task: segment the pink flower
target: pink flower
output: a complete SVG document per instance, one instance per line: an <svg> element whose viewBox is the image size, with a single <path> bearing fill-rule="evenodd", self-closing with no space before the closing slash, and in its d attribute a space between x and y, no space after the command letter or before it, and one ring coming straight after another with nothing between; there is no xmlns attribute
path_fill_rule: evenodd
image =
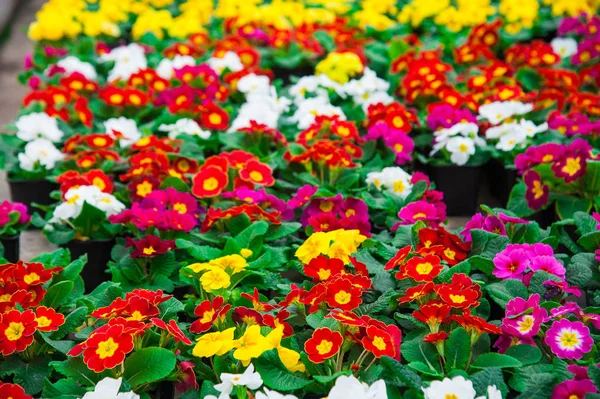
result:
<svg viewBox="0 0 600 399"><path fill-rule="evenodd" d="M533 170L529 170L524 173L523 179L526 186L526 191L525 196L529 209L538 210L547 204L549 199L549 186L542 183L542 179L540 174Z"/></svg>
<svg viewBox="0 0 600 399"><path fill-rule="evenodd" d="M396 131L392 134L387 135L384 139L385 144L396 154L396 164L402 165L413 159L411 155L414 149L414 143L410 136L402 131L400 130L392 129Z"/></svg>
<svg viewBox="0 0 600 399"><path fill-rule="evenodd" d="M521 337L528 337L533 338L539 331L541 326L548 314L546 309L539 307L540 298L540 294L533 294L528 300L518 297L509 301L506 306L506 317L502 319L503 326L503 330L509 334Z"/></svg>
<svg viewBox="0 0 600 399"><path fill-rule="evenodd" d="M403 207L398 214L402 224L410 224L415 223L420 220L425 222L432 221L437 221L437 211L434 205L422 200L410 203Z"/></svg>
<svg viewBox="0 0 600 399"><path fill-rule="evenodd" d="M598 223L596 227L596 229L600 230L600 213L594 212L593 211L592 216Z"/></svg>
<svg viewBox="0 0 600 399"><path fill-rule="evenodd" d="M562 297L563 293L565 293L579 297L581 295L581 291L576 287L570 287L566 281L562 281L558 282L553 280L548 280L543 283L547 290L546 294L544 295L544 299L551 300L553 297L560 296Z"/></svg>
<svg viewBox="0 0 600 399"><path fill-rule="evenodd" d="M304 185L298 189L295 195L288 201L288 205L291 209L295 209L300 207L306 204L318 190L319 186Z"/></svg>
<svg viewBox="0 0 600 399"><path fill-rule="evenodd" d="M554 387L550 399L585 399L587 393L596 393L597 389L593 382L587 378L582 380L572 380L564 381Z"/></svg>
<svg viewBox="0 0 600 399"><path fill-rule="evenodd" d="M590 330L580 321L573 322L567 319L563 319L555 321L547 332L544 341L555 355L562 359L581 359L584 354L591 351L593 344L593 340L590 335Z"/></svg>
<svg viewBox="0 0 600 399"><path fill-rule="evenodd" d="M523 337L512 335L506 332L503 326L503 333L498 340L494 343L493 347L498 348L498 352L502 354L506 352L511 346L520 345L527 345L536 346L535 341L530 337Z"/></svg>
<svg viewBox="0 0 600 399"><path fill-rule="evenodd" d="M526 220L520 218L507 215L501 212L499 212L497 216L503 223L524 224L529 224L530 222Z"/></svg>
<svg viewBox="0 0 600 399"><path fill-rule="evenodd" d="M543 270L549 273L557 276L564 279L566 272L566 270L560 261L559 261L553 256L544 255L542 256L538 256L532 259L531 258L530 267L531 271L535 272L539 270Z"/></svg>
<svg viewBox="0 0 600 399"><path fill-rule="evenodd" d="M564 152L564 148L562 145L554 143L547 143L537 146L529 147L524 154L519 154L515 159L515 166L517 167L519 174L523 174L526 170L543 163L550 163L558 159Z"/></svg>
<svg viewBox="0 0 600 399"><path fill-rule="evenodd" d="M514 249L506 247L506 249L496 255L493 261L495 268L492 273L497 277L503 279L509 279L514 278L519 279L523 278L523 274L527 269L530 264L528 251L521 249Z"/></svg>

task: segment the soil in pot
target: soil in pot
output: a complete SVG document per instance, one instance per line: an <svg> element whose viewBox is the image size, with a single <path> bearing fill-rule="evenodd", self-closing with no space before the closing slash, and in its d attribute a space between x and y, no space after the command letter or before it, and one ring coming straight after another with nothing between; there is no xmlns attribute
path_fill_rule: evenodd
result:
<svg viewBox="0 0 600 399"><path fill-rule="evenodd" d="M20 202L30 207L34 202L43 205L49 205L55 202L50 196L51 192L59 188L59 184L45 180L8 180L12 202Z"/></svg>
<svg viewBox="0 0 600 399"><path fill-rule="evenodd" d="M111 251L115 244L115 239L109 240L73 240L62 246L70 251L72 259L76 259L87 253L87 262L81 273L85 286L85 292L89 293L104 281L110 281L110 276L107 272L107 264L111 259Z"/></svg>
<svg viewBox="0 0 600 399"><path fill-rule="evenodd" d="M447 216L471 216L475 213L478 199L482 172L482 166L466 166L446 165L442 166L434 165L429 165L428 170L428 174L430 178L436 184L436 189L444 193L444 201L447 206Z"/></svg>
<svg viewBox="0 0 600 399"><path fill-rule="evenodd" d="M15 263L20 260L20 235L16 235L14 236L0 239L0 243L1 242L4 249L3 257L11 263Z"/></svg>
<svg viewBox="0 0 600 399"><path fill-rule="evenodd" d="M512 188L517 182L517 169L507 168L502 161L493 159L485 165L485 172L490 193L494 197L499 201L502 207L506 207Z"/></svg>

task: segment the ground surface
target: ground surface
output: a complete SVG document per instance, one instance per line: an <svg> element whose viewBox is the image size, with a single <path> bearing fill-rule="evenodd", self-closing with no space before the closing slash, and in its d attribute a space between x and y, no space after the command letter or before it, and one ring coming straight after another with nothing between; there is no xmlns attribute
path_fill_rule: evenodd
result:
<svg viewBox="0 0 600 399"><path fill-rule="evenodd" d="M18 8L13 19L10 35L0 48L0 129L14 121L20 107L21 101L27 90L17 82L17 74L23 70L23 59L27 53L31 52L32 46L26 34L27 25L34 19L36 11L40 8L45 0L21 0L22 4ZM22 260L28 260L40 253L54 250L54 246L47 242L39 230L30 230L21 235L21 256ZM3 173L0 178L0 201L11 199L5 175ZM454 217L449 220L448 226L450 230L463 226L468 218Z"/></svg>

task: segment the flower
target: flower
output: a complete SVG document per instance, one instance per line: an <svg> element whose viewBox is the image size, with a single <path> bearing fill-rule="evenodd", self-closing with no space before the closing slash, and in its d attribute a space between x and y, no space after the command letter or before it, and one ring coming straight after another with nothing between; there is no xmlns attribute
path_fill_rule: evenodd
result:
<svg viewBox="0 0 600 399"><path fill-rule="evenodd" d="M553 163L551 168L555 175L563 179L567 183L575 181L585 174L587 166L586 155L581 151L575 151L567 150L558 160Z"/></svg>
<svg viewBox="0 0 600 399"><path fill-rule="evenodd" d="M248 389L255 390L262 387L263 381L259 373L254 371L254 367L251 363L242 374L236 374L222 373L220 377L221 383L214 386L214 388L221 393L220 397L227 397L233 390L237 386L247 387Z"/></svg>
<svg viewBox="0 0 600 399"><path fill-rule="evenodd" d="M172 319L167 323L160 319L156 318L152 318L151 320L153 324L161 329L166 331L172 335L175 341L183 343L187 345L191 345L192 341L188 339L178 325L176 321Z"/></svg>
<svg viewBox="0 0 600 399"><path fill-rule="evenodd" d="M38 164L48 171L55 167L56 163L64 159L65 155L55 147L51 141L43 138L38 138L31 141L26 144L23 152L18 154L19 165L21 169L28 171L33 171Z"/></svg>
<svg viewBox="0 0 600 399"><path fill-rule="evenodd" d="M227 185L228 183L228 176L224 171L215 166L201 167L199 171L193 178L192 193L199 198L207 198L214 197L220 194Z"/></svg>
<svg viewBox="0 0 600 399"><path fill-rule="evenodd" d="M467 380L462 376L457 376L453 378L445 378L441 381L432 381L427 389L422 387L425 399L445 399L449 398L468 399L475 399L476 392L471 381Z"/></svg>
<svg viewBox="0 0 600 399"><path fill-rule="evenodd" d="M361 341L365 349L371 352L377 358L384 356L395 357L396 353L396 347L391 335L385 330L375 325L371 325L366 328L366 334Z"/></svg>
<svg viewBox="0 0 600 399"><path fill-rule="evenodd" d="M332 357L337 354L341 347L344 340L342 336L339 332L330 330L329 328L320 328L315 330L310 338L304 343L304 349L307 354L310 361L317 363L321 363L327 359Z"/></svg>
<svg viewBox="0 0 600 399"><path fill-rule="evenodd" d="M495 256L493 261L495 268L492 272L495 276L502 279L521 278L523 273L525 272L529 265L530 261L530 253L523 249L515 249L511 248L506 248Z"/></svg>
<svg viewBox="0 0 600 399"><path fill-rule="evenodd" d="M369 386L369 385L361 383L356 377L352 376L341 375L337 378L333 387L328 394L328 399L346 399L350 398L355 399L387 399L386 385L384 380L378 380Z"/></svg>
<svg viewBox="0 0 600 399"><path fill-rule="evenodd" d="M113 81L121 79L126 81L133 74L147 68L147 60L146 60L144 47L136 43L130 43L129 45L117 47L111 50L110 52L102 54L99 58L101 62L113 61L114 65L108 76L108 81Z"/></svg>
<svg viewBox="0 0 600 399"><path fill-rule="evenodd" d="M93 391L86 393L81 399L139 399L140 396L131 391L126 393L119 393L119 389L122 382L122 378L115 379L107 377L97 383Z"/></svg>
<svg viewBox="0 0 600 399"><path fill-rule="evenodd" d="M398 216L402 221L401 224L410 224L415 223L420 220L425 222L432 221L437 221L438 218L436 209L434 205L423 200L419 200L421 201L412 202L406 205L399 211Z"/></svg>
<svg viewBox="0 0 600 399"><path fill-rule="evenodd" d="M3 356L7 356L15 352L23 352L28 346L32 344L34 339L33 335L37 327L36 315L33 311L29 309L22 312L18 310L14 309L0 315L0 352Z"/></svg>
<svg viewBox="0 0 600 399"><path fill-rule="evenodd" d="M8 383L0 382L0 398L26 399L33 399L33 397L26 394L24 390L20 385Z"/></svg>
<svg viewBox="0 0 600 399"><path fill-rule="evenodd" d="M308 264L304 266L304 273L308 276L313 278L316 280L324 281L329 279L341 273L344 269L344 264L341 260L337 259L330 259L322 255L320 255L310 260Z"/></svg>
<svg viewBox="0 0 600 399"><path fill-rule="evenodd" d="M181 118L176 121L175 124L162 124L158 127L158 131L167 132L169 138L174 139L180 136L185 135L192 136L196 136L206 140L211 137L211 132L203 129L199 126L197 122L192 119L186 118Z"/></svg>
<svg viewBox="0 0 600 399"><path fill-rule="evenodd" d="M345 311L349 311L358 307L362 302L361 296L362 292L361 288L357 287L350 278L341 275L329 281L328 280L326 288L327 288L325 299L328 306Z"/></svg>
<svg viewBox="0 0 600 399"><path fill-rule="evenodd" d="M243 365L247 366L252 358L256 358L266 351L272 348L267 338L261 335L260 329L260 325L252 325L247 328L242 337L235 341L233 345L235 349L233 356L236 359L241 361Z"/></svg>
<svg viewBox="0 0 600 399"><path fill-rule="evenodd" d="M460 166L465 165L468 161L471 155L475 154L475 142L471 139L467 137L453 137L448 140L446 145L446 149L450 152L450 160L455 164Z"/></svg>
<svg viewBox="0 0 600 399"><path fill-rule="evenodd" d="M128 147L137 142L142 138L142 134L138 128L135 120L124 117L120 117L118 118L112 118L108 119L103 123L106 133L113 138L118 139L121 147Z"/></svg>
<svg viewBox="0 0 600 399"><path fill-rule="evenodd" d="M549 197L549 186L542 183L541 175L537 172L532 170L527 170L523 176L523 180L526 186L526 190L525 197L529 208L536 210L541 208L548 203Z"/></svg>
<svg viewBox="0 0 600 399"><path fill-rule="evenodd" d="M126 248L133 247L135 248L130 255L133 258L143 257L150 258L163 254L175 248L175 241L171 240L163 240L157 236L148 235L141 239L136 241L129 237L126 237Z"/></svg>
<svg viewBox="0 0 600 399"><path fill-rule="evenodd" d="M242 169L239 174L241 179L247 182L265 186L270 186L275 183L275 179L273 178L271 168L267 165L256 160L252 159L247 161Z"/></svg>
<svg viewBox="0 0 600 399"><path fill-rule="evenodd" d="M197 333L202 333L208 331L213 325L213 323L217 318L224 317L231 308L230 304L223 306L224 302L224 298L221 296L216 296L212 301L206 300L200 303L194 310L194 314L200 318L190 325L190 331Z"/></svg>
<svg viewBox="0 0 600 399"><path fill-rule="evenodd" d="M480 116L486 118L491 124L496 125L502 121L515 115L525 114L533 110L533 104L526 104L516 101L496 101L479 107L479 112Z"/></svg>
<svg viewBox="0 0 600 399"><path fill-rule="evenodd" d="M552 47L553 52L558 55L562 58L568 58L577 53L578 47L577 41L572 38L565 38L557 37L552 39L550 43Z"/></svg>
<svg viewBox="0 0 600 399"><path fill-rule="evenodd" d="M534 337L539 331L542 323L548 315L547 310L539 306L540 298L540 294L533 294L528 300L518 297L509 301L506 306L506 317L502 319L503 327L504 331L513 335L524 337Z"/></svg>
<svg viewBox="0 0 600 399"><path fill-rule="evenodd" d="M59 129L57 119L43 112L41 113L31 113L20 117L15 123L17 130L16 136L22 140L28 142L32 141L38 138L42 138L52 142L59 142L62 140L64 133Z"/></svg>
<svg viewBox="0 0 600 399"><path fill-rule="evenodd" d="M235 327L233 327L223 331L219 331L212 333L205 334L198 338L197 343L192 350L192 354L197 357L211 357L215 355L221 356L233 349L234 345L234 335Z"/></svg>
<svg viewBox="0 0 600 399"><path fill-rule="evenodd" d="M434 289L439 298L445 303L455 308L464 309L471 307L476 306L481 295L481 288L468 277L464 274L460 273L452 276L451 283L440 284L434 287Z"/></svg>
<svg viewBox="0 0 600 399"><path fill-rule="evenodd" d="M231 283L229 274L219 267L215 266L209 266L200 278L200 282L204 290L209 293L220 289L229 287Z"/></svg>
<svg viewBox="0 0 600 399"><path fill-rule="evenodd" d="M579 321L573 322L567 319L563 319L555 321L547 332L544 341L550 348L555 355L562 359L578 359L582 358L584 354L590 352L594 342L590 335L590 329Z"/></svg>
<svg viewBox="0 0 600 399"><path fill-rule="evenodd" d="M57 331L60 326L64 324L66 318L61 313L57 313L53 308L49 308L44 306L41 306L35 309L36 315L35 319L37 323L37 330L45 332Z"/></svg>
<svg viewBox="0 0 600 399"><path fill-rule="evenodd" d="M132 333L126 332L124 325L115 325L111 326L107 324L93 332L88 339L84 342L83 359L88 368L98 373L102 372L106 369L112 369L123 362L127 354L134 349ZM68 354L74 356L73 348Z"/></svg>
<svg viewBox="0 0 600 399"><path fill-rule="evenodd" d="M440 262L440 257L433 255L428 255L424 257L416 256L407 261L403 268L402 267L404 275L413 279L418 282L422 282L431 281L440 274L443 268Z"/></svg>
<svg viewBox="0 0 600 399"><path fill-rule="evenodd" d="M411 182L411 176L399 167L386 167L381 170L381 172L372 172L368 173L365 181L367 184L372 185L379 190L385 189L388 192L404 199L411 193L413 185Z"/></svg>
<svg viewBox="0 0 600 399"><path fill-rule="evenodd" d="M264 393L262 392L256 392L255 397L257 399L298 399L297 397L293 395L289 395L281 394L281 393L264 388Z"/></svg>
<svg viewBox="0 0 600 399"><path fill-rule="evenodd" d="M554 387L550 399L585 399L588 393L596 393L597 389L594 383L590 380L586 378L587 379L568 380L562 382ZM597 367L596 365L591 367Z"/></svg>

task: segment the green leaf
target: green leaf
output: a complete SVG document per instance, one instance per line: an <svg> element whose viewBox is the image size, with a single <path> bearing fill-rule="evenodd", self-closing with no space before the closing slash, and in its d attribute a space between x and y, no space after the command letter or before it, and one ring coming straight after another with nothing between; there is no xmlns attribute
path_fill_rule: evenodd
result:
<svg viewBox="0 0 600 399"><path fill-rule="evenodd" d="M513 279L509 279L497 283L493 283L486 286L485 289L493 300L501 306L505 306L511 300L517 297L526 298L528 297L528 292L526 286L519 280Z"/></svg>
<svg viewBox="0 0 600 399"><path fill-rule="evenodd" d="M444 350L444 356L446 360L446 366L452 369L465 369L468 361L471 350L470 345L470 338L468 333L462 328L454 329L445 343Z"/></svg>
<svg viewBox="0 0 600 399"><path fill-rule="evenodd" d="M440 274L436 279L441 283L447 283L451 281L453 275L462 273L468 276L471 270L470 261L465 260L451 267Z"/></svg>
<svg viewBox="0 0 600 399"><path fill-rule="evenodd" d="M592 268L596 266L595 253L578 253L571 258L570 263L566 267L566 274L565 278L569 284L581 287L583 287L591 281L593 276Z"/></svg>
<svg viewBox="0 0 600 399"><path fill-rule="evenodd" d="M510 347L505 353L505 354L514 358L520 361L524 365L536 364L540 361L542 357L542 353L540 349L534 346L530 345L525 345L523 344Z"/></svg>
<svg viewBox="0 0 600 399"><path fill-rule="evenodd" d="M269 224L264 221L259 221L253 223L236 236L235 237L236 242L239 244L241 248L248 248L252 249L254 242L258 239L262 238L268 230Z"/></svg>
<svg viewBox="0 0 600 399"><path fill-rule="evenodd" d="M410 389L420 389L423 383L420 376L396 360L387 356L385 356L380 359L380 363L385 369L384 379L388 385L389 384L400 387L406 387Z"/></svg>
<svg viewBox="0 0 600 399"><path fill-rule="evenodd" d="M80 274L84 267L87 262L87 254L85 254L79 258L80 259L75 260L65 267L63 271L59 275L60 280L68 280L75 281Z"/></svg>
<svg viewBox="0 0 600 399"><path fill-rule="evenodd" d="M174 370L176 363L176 358L174 353L166 349L157 347L148 347L139 350L130 355L125 361L125 369L124 376L132 387L136 387L140 385L161 380L166 377Z"/></svg>
<svg viewBox="0 0 600 399"><path fill-rule="evenodd" d="M581 236L577 242L580 245L588 251L594 251L600 247L600 231L595 231L593 232L587 233Z"/></svg>
<svg viewBox="0 0 600 399"><path fill-rule="evenodd" d="M279 239L290 235L294 233L299 230L303 226L299 223L293 222L282 223L282 224L278 226L271 226L267 234L265 235L264 240L267 242Z"/></svg>
<svg viewBox="0 0 600 399"><path fill-rule="evenodd" d="M327 32L323 31L319 30L321 31L316 31L313 35L321 44L327 52L332 52L335 48L335 43L333 39Z"/></svg>
<svg viewBox="0 0 600 399"><path fill-rule="evenodd" d="M556 201L557 212L561 220L563 220L572 218L576 212L589 212L592 207L592 200L585 198L574 197L568 196L560 196Z"/></svg>
<svg viewBox="0 0 600 399"><path fill-rule="evenodd" d="M77 330L86 320L88 313L88 309L85 307L79 307L70 312L65 318L65 323L61 326L60 326L56 332L52 333L52 339L58 339L62 338L72 331Z"/></svg>
<svg viewBox="0 0 600 399"><path fill-rule="evenodd" d="M68 280L57 283L51 286L46 293L42 301L43 305L48 307L57 308L65 298L67 298L73 289L74 285L73 281Z"/></svg>
<svg viewBox="0 0 600 399"><path fill-rule="evenodd" d="M532 215L535 211L528 207L527 202L525 198L526 188L525 183L521 180L515 185L511 191L508 204L507 206L508 210L520 217L528 216Z"/></svg>
<svg viewBox="0 0 600 399"><path fill-rule="evenodd" d="M487 396L487 386L494 386L501 391L503 395L502 397L507 397L508 392L508 388L504 380L503 375L501 369L497 368L488 368L484 370L471 375L470 378L476 391L477 395Z"/></svg>
<svg viewBox="0 0 600 399"><path fill-rule="evenodd" d="M158 305L162 321L163 320L168 321L176 318L178 312L184 311L184 305L180 301L173 297L171 297L166 301Z"/></svg>
<svg viewBox="0 0 600 399"><path fill-rule="evenodd" d="M203 262L215 259L222 255L222 251L218 248L202 245L197 245L188 240L182 239L177 239L176 242L177 248L186 250L190 256L191 256L195 259Z"/></svg>
<svg viewBox="0 0 600 399"><path fill-rule="evenodd" d="M541 76L534 70L529 68L525 68L521 67L517 73L516 78L522 85L528 91L532 91L537 90L540 88L542 80Z"/></svg>
<svg viewBox="0 0 600 399"><path fill-rule="evenodd" d="M555 377L551 374L542 373L535 376L535 378L530 385L529 388L520 395L515 398L518 399L547 399L551 397L552 390L548 388L554 386Z"/></svg>
<svg viewBox="0 0 600 399"><path fill-rule="evenodd" d="M487 353L479 356L472 365L473 368L510 368L521 367L522 363L518 360L510 356L497 353Z"/></svg>
<svg viewBox="0 0 600 399"><path fill-rule="evenodd" d="M593 217L589 214L585 212L576 212L573 217L576 225L581 235L584 235L592 232L596 232L596 226L600 223Z"/></svg>
<svg viewBox="0 0 600 399"><path fill-rule="evenodd" d="M45 378L49 376L50 371L48 364L50 358L46 356L35 357L31 362L25 362L16 356L11 356L4 359L0 367L0 375L13 375L13 382L22 386L28 395L35 395L41 391L43 387L43 382Z"/></svg>
<svg viewBox="0 0 600 399"><path fill-rule="evenodd" d="M478 255L469 258L468 260L471 265L478 270L482 272L491 278L493 275L493 271L495 268L492 259L486 258Z"/></svg>
<svg viewBox="0 0 600 399"><path fill-rule="evenodd" d="M311 383L312 381L308 379L301 373L296 373L289 371L281 361L275 349L265 352L258 358L253 361L253 363L264 382L265 386L278 391L288 392L303 388Z"/></svg>
<svg viewBox="0 0 600 399"><path fill-rule="evenodd" d="M416 331L407 335L401 345L401 352L404 359L409 362L420 362L426 364L433 372L441 373L439 366L438 355L436 349L431 343L423 342L423 339L426 333Z"/></svg>
<svg viewBox="0 0 600 399"><path fill-rule="evenodd" d="M70 357L63 361L54 361L49 363L49 366L59 373L65 376L73 379L82 385L87 386L93 386L103 378L107 372L97 373L89 369L80 357Z"/></svg>
<svg viewBox="0 0 600 399"><path fill-rule="evenodd" d="M76 218L72 220L72 224L75 226L82 237L92 237L94 231L96 231L101 224L106 220L106 213L85 201L84 202L80 214Z"/></svg>

